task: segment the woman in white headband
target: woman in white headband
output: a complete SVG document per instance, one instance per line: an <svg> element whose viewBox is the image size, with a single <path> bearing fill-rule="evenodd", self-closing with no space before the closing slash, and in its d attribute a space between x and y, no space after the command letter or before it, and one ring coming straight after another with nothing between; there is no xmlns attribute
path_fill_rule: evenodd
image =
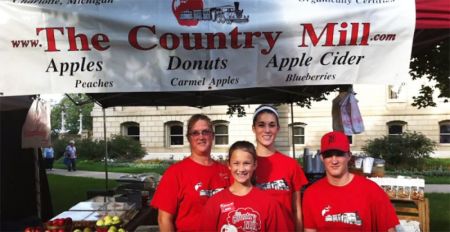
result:
<svg viewBox="0 0 450 232"><path fill-rule="evenodd" d="M280 128L278 111L270 105L261 105L255 111L253 118L253 122L252 129L255 135L256 139L257 162L256 177L257 186L266 191L276 198L287 211L292 222L292 230L301 231L303 230L302 222L301 195L300 191L303 185L307 184L307 180L302 169L296 160L279 152L275 147L275 140Z"/></svg>

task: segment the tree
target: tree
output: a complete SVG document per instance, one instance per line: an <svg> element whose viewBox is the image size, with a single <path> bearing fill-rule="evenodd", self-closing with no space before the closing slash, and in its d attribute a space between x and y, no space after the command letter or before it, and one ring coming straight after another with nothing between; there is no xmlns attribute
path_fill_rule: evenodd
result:
<svg viewBox="0 0 450 232"><path fill-rule="evenodd" d="M410 74L413 80L424 78L428 78L430 85L422 85L421 89L418 96L413 97L414 102L411 104L414 106L420 108L431 106L437 106L433 98L433 94L435 90L441 91L437 98L443 98L447 104L450 97L450 68L449 70L450 58L449 53L450 49L449 45L450 41L450 37L436 42L431 45L429 49L422 49L420 52L413 55L410 65Z"/></svg>
<svg viewBox="0 0 450 232"><path fill-rule="evenodd" d="M83 126L83 129L92 130L92 118L90 114L95 104L84 94L69 94L69 97L65 96L59 103L54 106L51 112L51 124L52 132L56 133L60 132L61 128L61 112L64 111L65 113L65 128L69 134L77 134L79 130L79 118L80 112L83 116L82 122Z"/></svg>

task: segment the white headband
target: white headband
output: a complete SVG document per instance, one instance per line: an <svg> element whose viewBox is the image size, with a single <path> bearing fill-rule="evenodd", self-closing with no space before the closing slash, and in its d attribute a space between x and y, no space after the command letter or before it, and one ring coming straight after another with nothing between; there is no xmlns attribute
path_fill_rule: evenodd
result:
<svg viewBox="0 0 450 232"><path fill-rule="evenodd" d="M275 114L278 119L279 117L278 113L273 107L269 106L262 106L256 109L254 114L253 119L255 119L260 112L265 111L269 111Z"/></svg>

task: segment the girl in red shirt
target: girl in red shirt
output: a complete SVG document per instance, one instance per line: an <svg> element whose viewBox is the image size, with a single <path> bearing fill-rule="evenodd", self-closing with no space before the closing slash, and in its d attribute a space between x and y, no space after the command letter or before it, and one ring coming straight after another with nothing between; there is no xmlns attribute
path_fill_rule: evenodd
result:
<svg viewBox="0 0 450 232"><path fill-rule="evenodd" d="M252 182L254 182L254 173L257 165L256 156L256 151L253 145L246 141L238 141L232 145L229 151L228 165L234 180L233 184L228 188L220 192L209 199L203 211L202 218L203 220L200 226L200 231L286 231L288 227L285 214L278 202L265 192L255 187Z"/></svg>

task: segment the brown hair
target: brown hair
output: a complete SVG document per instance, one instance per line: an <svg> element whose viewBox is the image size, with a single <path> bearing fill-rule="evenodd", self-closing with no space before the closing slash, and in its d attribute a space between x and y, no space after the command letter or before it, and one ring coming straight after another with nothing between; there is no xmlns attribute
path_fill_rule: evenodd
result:
<svg viewBox="0 0 450 232"><path fill-rule="evenodd" d="M206 121L210 130L213 132L213 125L211 119L207 116L203 114L193 114L189 119L187 125L187 131L186 136L188 137L191 132L192 128L197 121L202 120Z"/></svg>
<svg viewBox="0 0 450 232"><path fill-rule="evenodd" d="M236 150L241 150L247 152L251 154L253 159L256 164L257 160L257 155L255 147L253 144L247 141L238 141L234 143L233 143L229 149L228 156L228 163L230 162L232 155ZM254 186L256 183L256 177L255 172L254 172L251 178L251 182Z"/></svg>
<svg viewBox="0 0 450 232"><path fill-rule="evenodd" d="M256 108L254 113L253 120L253 125L254 127L257 120L258 115L259 115L262 113L268 113L273 114L276 118L277 126L280 127L279 120L279 116L276 108L270 105L260 105L260 106Z"/></svg>

